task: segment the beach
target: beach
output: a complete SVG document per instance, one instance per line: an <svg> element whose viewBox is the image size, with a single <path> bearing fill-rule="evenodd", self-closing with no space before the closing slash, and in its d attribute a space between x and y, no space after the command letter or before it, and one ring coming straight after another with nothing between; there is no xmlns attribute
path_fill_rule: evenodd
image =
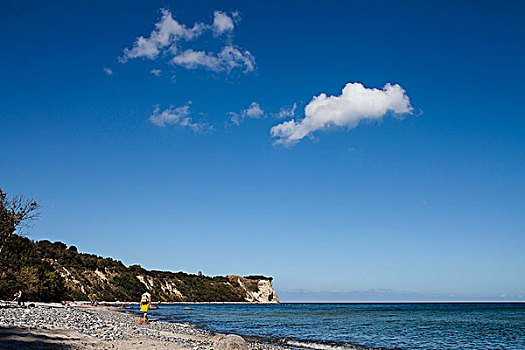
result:
<svg viewBox="0 0 525 350"><path fill-rule="evenodd" d="M213 334L185 324L172 323L152 320L146 325L134 325L141 315L120 312L118 308L110 306L91 306L84 304L74 304L67 306L55 303L36 303L30 307L20 307L8 304L0 309L0 349L132 349L149 349L159 347L167 349L191 349L200 350L212 348L212 342ZM247 349L271 349L275 347L266 344L247 341Z"/></svg>

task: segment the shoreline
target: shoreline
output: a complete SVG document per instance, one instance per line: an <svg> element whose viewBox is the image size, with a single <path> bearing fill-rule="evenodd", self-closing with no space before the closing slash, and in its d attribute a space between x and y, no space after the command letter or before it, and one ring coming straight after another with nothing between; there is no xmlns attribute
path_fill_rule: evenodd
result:
<svg viewBox="0 0 525 350"><path fill-rule="evenodd" d="M153 300L150 305L209 305L279 305L279 303L263 302L175 302L159 301L155 302ZM101 305L105 305L112 306L125 304L123 305L137 305L140 303L135 301L131 302L121 301L117 301L111 302L103 301L98 303ZM81 305L86 303L89 304L91 303L88 301L76 301L75 304Z"/></svg>
<svg viewBox="0 0 525 350"><path fill-rule="evenodd" d="M136 325L135 322L141 318L137 313L124 311L113 306L91 306L89 302L75 302L68 306L57 303L26 302L26 307L20 307L11 302L0 303L0 349L40 349L44 348L63 349L113 349L132 350L150 349L154 347L161 347L169 349L187 349L202 350L211 348L215 334L188 324L162 321L151 318L147 325ZM278 350L287 349L284 345L271 345L260 340L256 340L252 337L244 337L248 350Z"/></svg>
<svg viewBox="0 0 525 350"><path fill-rule="evenodd" d="M371 347L345 342L339 342L319 339L313 340L290 338L285 339L277 338L269 338L261 336L249 335L240 333L239 335L248 342L253 343L257 350L263 350L258 344L263 344L267 349L282 350L403 350L401 349L391 349L376 347ZM163 322L188 325L194 329L203 331L215 335L216 333L199 323L186 321L182 323L178 322L169 321L165 319L168 315L159 314L155 315L152 314L151 317ZM116 311L126 314L140 316L141 312L135 309L124 308L120 308ZM203 302L183 303L179 302L175 303L164 302L163 305L209 304L219 304L214 302ZM257 303L235 302L227 303L221 303L230 305L237 304L248 304L252 305L263 304L270 304L268 303Z"/></svg>

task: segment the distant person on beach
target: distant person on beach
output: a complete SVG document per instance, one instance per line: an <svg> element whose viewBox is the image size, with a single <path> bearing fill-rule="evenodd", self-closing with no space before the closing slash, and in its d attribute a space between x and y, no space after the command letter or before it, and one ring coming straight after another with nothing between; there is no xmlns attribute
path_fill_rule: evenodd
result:
<svg viewBox="0 0 525 350"><path fill-rule="evenodd" d="M14 295L15 299L12 301L17 301L19 307L20 306L21 306L23 302L22 301L22 291L20 290Z"/></svg>
<svg viewBox="0 0 525 350"><path fill-rule="evenodd" d="M142 295L140 305L140 311L143 312L144 312L144 320L147 320L147 313L149 309L151 302L151 294L147 292Z"/></svg>

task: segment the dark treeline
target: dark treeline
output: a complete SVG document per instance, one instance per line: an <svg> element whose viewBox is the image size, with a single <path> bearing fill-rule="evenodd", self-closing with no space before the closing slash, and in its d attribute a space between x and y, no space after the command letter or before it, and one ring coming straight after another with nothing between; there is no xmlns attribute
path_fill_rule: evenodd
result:
<svg viewBox="0 0 525 350"><path fill-rule="evenodd" d="M67 292L64 281L58 272L54 270L50 263L42 258L36 244L32 241L24 237L13 234L6 243L0 259L0 263L2 267L0 274L0 297L5 300L12 299L15 292L19 289L23 290L25 297L29 300L54 301L58 301L64 298L67 294Z"/></svg>
<svg viewBox="0 0 525 350"><path fill-rule="evenodd" d="M76 300L137 301L142 293L149 290L154 300L169 301L216 301L245 302L246 292L236 281L239 276L224 277L220 276L210 277L184 273L185 272L151 271L147 270L138 265L126 266L120 261L91 254L79 253L75 246L68 247L63 242L35 241L13 234L6 243L0 261L2 268L0 272L0 298L9 300L18 289L22 289L27 300L48 301ZM257 281L261 279L271 280L270 276L249 276L242 279L246 288L251 291L257 291Z"/></svg>

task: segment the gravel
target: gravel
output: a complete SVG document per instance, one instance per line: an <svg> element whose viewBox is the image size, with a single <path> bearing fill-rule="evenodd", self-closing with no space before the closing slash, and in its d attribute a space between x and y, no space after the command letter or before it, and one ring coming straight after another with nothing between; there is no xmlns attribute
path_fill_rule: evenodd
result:
<svg viewBox="0 0 525 350"><path fill-rule="evenodd" d="M97 310L73 307L61 307L37 306L28 308L16 307L6 307L0 308L0 325L33 329L68 329L103 340L110 341L120 339L125 339L135 336L143 336L160 341L174 343L180 347L198 350L209 349L211 345L210 340L213 334L197 329L185 324L173 323L152 320L146 325L134 325L138 318L127 314L102 308ZM248 342L249 349L278 349L282 350L282 347L256 342ZM194 337L199 337L199 339L186 339Z"/></svg>

